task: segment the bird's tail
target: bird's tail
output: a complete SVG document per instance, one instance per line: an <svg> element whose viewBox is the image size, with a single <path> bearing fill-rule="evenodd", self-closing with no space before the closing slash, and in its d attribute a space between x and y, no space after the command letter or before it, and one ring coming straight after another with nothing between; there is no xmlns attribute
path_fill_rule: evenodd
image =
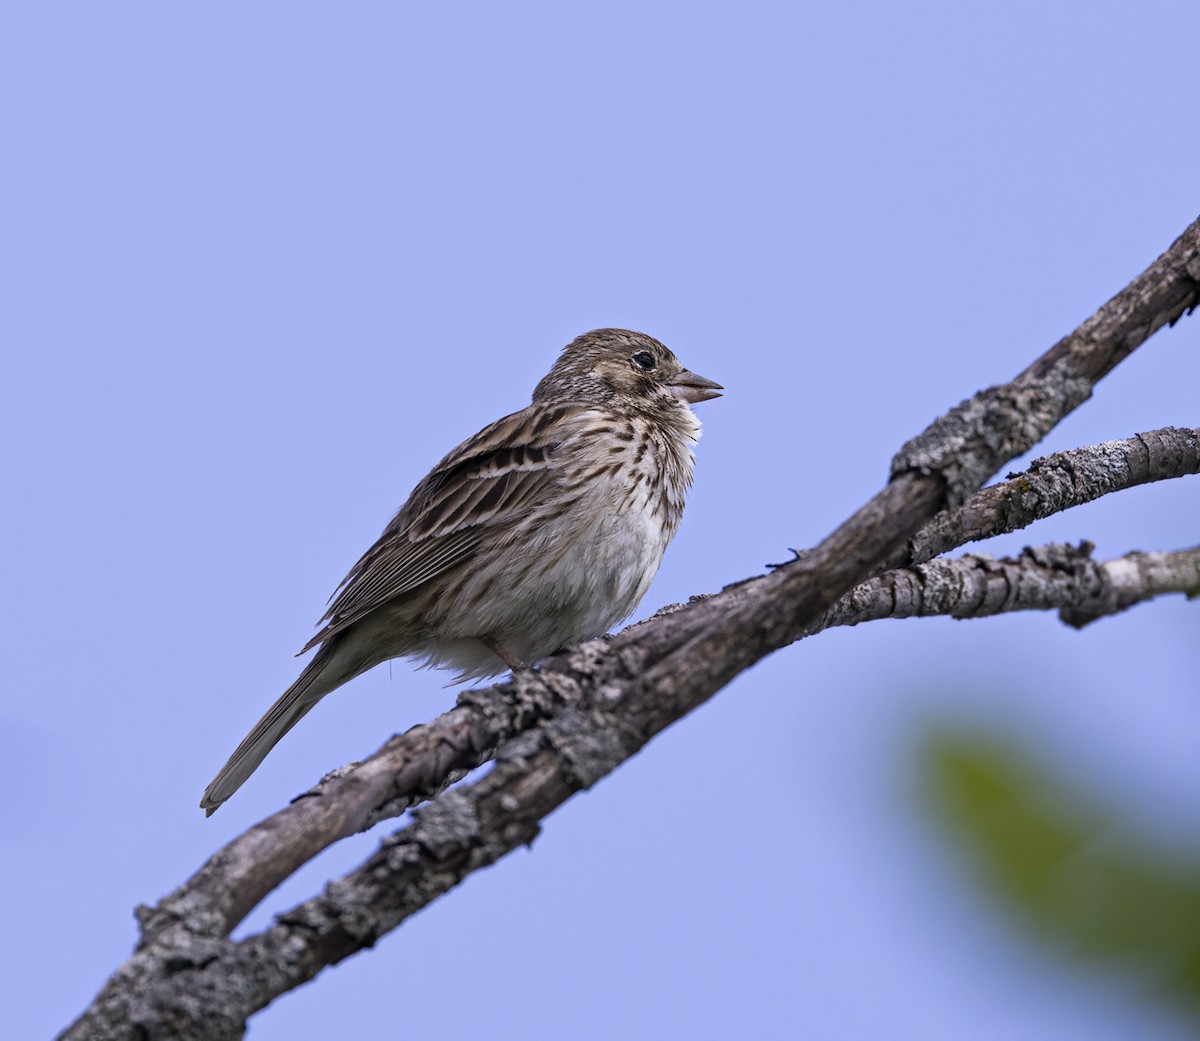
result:
<svg viewBox="0 0 1200 1041"><path fill-rule="evenodd" d="M358 673L362 668L348 670L336 660L343 641L339 634L326 641L293 684L278 699L241 742L205 791L200 804L208 817L246 781L276 744L323 696Z"/></svg>

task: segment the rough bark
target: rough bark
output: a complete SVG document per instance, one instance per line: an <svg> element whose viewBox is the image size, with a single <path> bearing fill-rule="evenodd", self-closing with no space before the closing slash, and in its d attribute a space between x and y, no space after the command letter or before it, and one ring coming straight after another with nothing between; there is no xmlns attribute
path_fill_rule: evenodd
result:
<svg viewBox="0 0 1200 1041"><path fill-rule="evenodd" d="M856 587L809 627L807 636L835 626L855 625L876 619L945 616L961 619L973 619L1020 611L1058 611L1062 620L1075 627L1127 610L1139 603L1169 593L1182 593L1190 597L1200 596L1200 547L1157 553L1134 552L1102 563L1091 559L1092 545L1086 542L1076 546L1053 543L1026 549L1018 557L996 558L986 554L969 554L954 560L939 559L887 572Z"/></svg>
<svg viewBox="0 0 1200 1041"><path fill-rule="evenodd" d="M212 858L195 877L156 907L139 911L144 933L137 951L110 979L91 1007L62 1036L73 1039L237 1038L252 1012L376 939L467 875L536 836L541 819L576 791L589 786L756 661L804 635L852 588L888 566L914 558L914 540L941 510L966 508L981 485L1008 461L1025 452L1090 395L1093 385L1159 328L1195 307L1200 296L1200 220L1135 281L1011 382L975 394L900 449L889 484L816 548L768 575L741 583L605 640L582 645L487 691L472 692L441 720L393 740L380 757L331 778L312 795L264 822ZM389 837L363 865L281 918L272 928L234 944L227 936L235 924L280 879L332 841L431 795L414 824ZM484 779L436 794L498 747L495 767ZM1119 594L1071 605L1075 622L1123 601ZM996 571L976 563L988 599ZM1018 566L1036 566L1071 571L1052 560ZM1131 571L1156 573L1159 561Z"/></svg>
<svg viewBox="0 0 1200 1041"><path fill-rule="evenodd" d="M906 563L921 563L964 544L1024 528L1035 521L1114 492L1152 482L1200 473L1200 429L1167 427L1127 438L1057 453L1035 460L1027 471L977 493L959 508L944 512L919 531L910 544Z"/></svg>

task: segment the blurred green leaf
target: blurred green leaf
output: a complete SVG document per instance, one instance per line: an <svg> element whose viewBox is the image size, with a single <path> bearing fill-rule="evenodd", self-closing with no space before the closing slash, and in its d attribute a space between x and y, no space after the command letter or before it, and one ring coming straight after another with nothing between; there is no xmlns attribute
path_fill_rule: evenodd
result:
<svg viewBox="0 0 1200 1041"><path fill-rule="evenodd" d="M1200 853L1158 849L1135 837L1137 828L1055 777L1024 753L990 739L942 730L930 735L921 753L923 787L929 805L990 893L1038 938L1074 961L1129 969L1148 982L1151 990L1200 1020Z"/></svg>

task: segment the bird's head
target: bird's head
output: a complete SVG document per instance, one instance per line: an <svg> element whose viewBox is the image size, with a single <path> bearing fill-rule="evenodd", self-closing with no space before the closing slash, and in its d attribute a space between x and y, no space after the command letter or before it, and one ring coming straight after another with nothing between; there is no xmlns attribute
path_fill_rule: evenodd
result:
<svg viewBox="0 0 1200 1041"><path fill-rule="evenodd" d="M533 400L572 400L598 404L620 399L631 405L665 403L671 400L691 404L720 396L722 386L684 368L670 349L657 340L645 334L624 329L606 328L583 334L566 346L551 370L535 389Z"/></svg>

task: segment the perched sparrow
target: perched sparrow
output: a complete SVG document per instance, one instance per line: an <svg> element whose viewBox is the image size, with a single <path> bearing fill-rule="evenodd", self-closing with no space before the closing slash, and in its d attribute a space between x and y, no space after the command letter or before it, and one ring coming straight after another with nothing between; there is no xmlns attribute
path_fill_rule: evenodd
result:
<svg viewBox="0 0 1200 1041"><path fill-rule="evenodd" d="M344 579L307 650L319 647L297 680L254 727L205 791L200 805L210 814L242 785L276 743L327 693L381 662L402 656L457 669L459 681L524 667L568 645L600 635L633 612L651 582L680 521L701 426L688 405L719 396L720 385L684 369L670 350L648 335L620 329L600 329L574 339L535 389L530 406L495 422L450 452L415 489L381 536Z"/></svg>

